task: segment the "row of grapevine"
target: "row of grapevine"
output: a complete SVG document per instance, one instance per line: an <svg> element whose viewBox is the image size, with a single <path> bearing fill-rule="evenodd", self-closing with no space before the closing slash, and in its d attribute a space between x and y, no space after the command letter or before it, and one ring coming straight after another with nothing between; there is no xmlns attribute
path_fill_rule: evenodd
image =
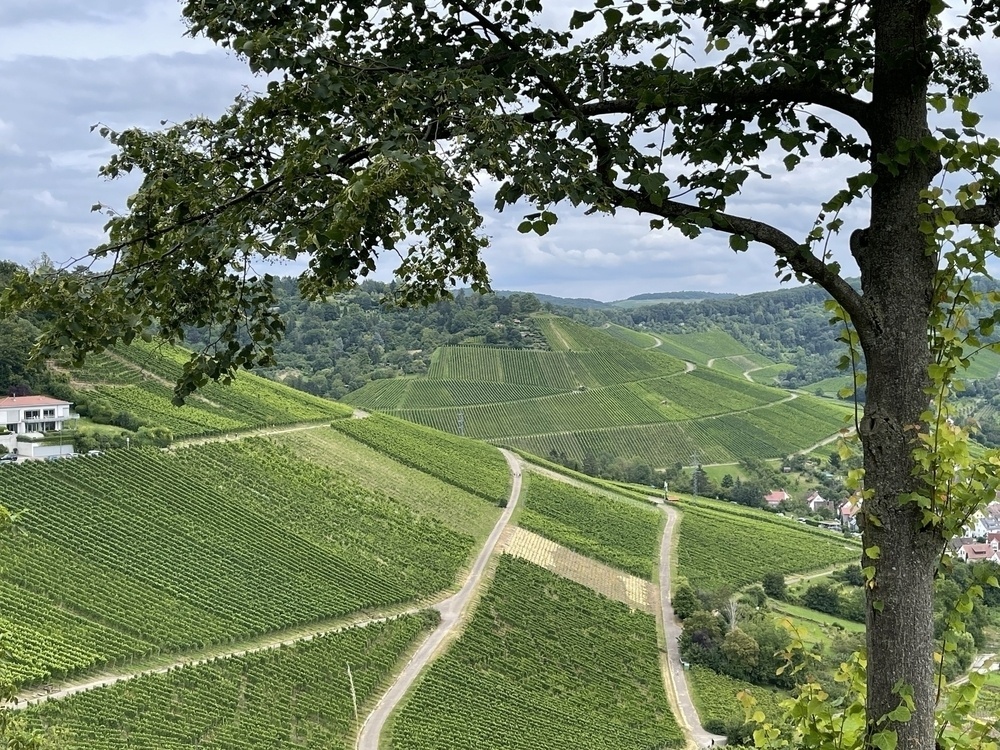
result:
<svg viewBox="0 0 1000 750"><path fill-rule="evenodd" d="M654 509L624 500L619 500L540 475L532 474L522 512L519 517L519 525L575 551L650 580L656 568L663 515Z"/></svg>
<svg viewBox="0 0 1000 750"><path fill-rule="evenodd" d="M710 359L741 355L747 355L751 352L729 334L720 330L714 330L688 334L656 334L662 341L661 348L666 352L685 360L705 365Z"/></svg>
<svg viewBox="0 0 1000 750"><path fill-rule="evenodd" d="M434 618L427 613L351 629L285 647L144 676L102 689L43 704L26 710L31 725L60 732L65 750L171 750L196 746L248 750L270 750L277 747L348 750L355 730L354 699L363 707L372 704L397 668L403 655L433 624Z"/></svg>
<svg viewBox="0 0 1000 750"><path fill-rule="evenodd" d="M492 446L421 427L389 416L376 414L365 419L339 420L333 423L334 428L390 456L404 464L420 470L499 505L506 505L510 486L509 469L502 455Z"/></svg>
<svg viewBox="0 0 1000 750"><path fill-rule="evenodd" d="M175 347L156 347L142 342L119 347L112 352L94 356L77 376L96 385L92 393L115 411L127 411L152 424L168 428L177 437L214 433L279 424L349 417L351 409L241 371L229 386L211 383L202 388L181 409L172 405L173 392L170 386L181 374L183 363L191 354Z"/></svg>
<svg viewBox="0 0 1000 750"><path fill-rule="evenodd" d="M580 585L558 577L530 563L504 555L493 582L459 640L431 666L398 715L387 746L397 750L539 750L641 750L682 746L685 741L668 705L659 668L655 621L653 617L602 597Z"/></svg>
<svg viewBox="0 0 1000 750"><path fill-rule="evenodd" d="M427 596L450 585L472 551L473 540L383 494L368 489L346 476L293 458L290 452L267 440L212 444L168 454L152 451L119 451L94 459L22 465L0 474L0 492L5 497L27 499L31 506L21 525L22 533L10 540L2 578L49 600L49 606L70 610L136 640L135 654L248 638L278 629ZM31 619L16 620L9 602L0 597L0 613L28 627ZM58 652L51 649L46 668L54 674L64 664Z"/></svg>
<svg viewBox="0 0 1000 750"><path fill-rule="evenodd" d="M560 391L572 390L582 384L571 368L567 357L562 353L534 350L519 350L484 347L443 347L436 351L428 372L428 379L447 380L467 380L540 386Z"/></svg>
<svg viewBox="0 0 1000 750"><path fill-rule="evenodd" d="M788 698L788 694L775 688L767 688L720 674L700 665L693 665L687 673L687 678L700 720L703 726L709 722L720 722L725 725L738 725L743 723L745 718L744 710L737 696L741 691L749 694L756 700L756 709L762 710L770 719L778 719L782 713L780 702Z"/></svg>
<svg viewBox="0 0 1000 750"><path fill-rule="evenodd" d="M685 504L679 530L678 555L678 572L689 579L696 588L715 590L726 588L734 590L759 581L769 572L788 574L860 559L860 547L838 535L828 532L824 535L788 525L770 522L766 519L712 511L696 505Z"/></svg>
<svg viewBox="0 0 1000 750"><path fill-rule="evenodd" d="M603 329L607 334L619 340L639 348L653 348L657 346L657 337L645 332L639 331L614 324L607 324L606 328Z"/></svg>
<svg viewBox="0 0 1000 750"><path fill-rule="evenodd" d="M477 545L482 543L492 531L501 512L497 506L482 502L481 498L433 476L403 464L344 434L332 429L311 429L275 435L268 438L286 446L298 456L311 462L346 474L367 488L389 496L408 507L419 515L434 518L458 533L476 540Z"/></svg>
<svg viewBox="0 0 1000 750"><path fill-rule="evenodd" d="M618 425L649 424L663 422L663 416L651 405L629 390L627 386L566 393L521 401L439 409L401 409L391 412L400 418L452 432L456 431L461 411L465 434L475 438L486 439L570 430L574 431L609 427Z"/></svg>
<svg viewBox="0 0 1000 750"><path fill-rule="evenodd" d="M518 401L557 394L555 389L534 385L471 380L452 380L401 378L372 381L360 389L345 396L344 401L367 409L385 411L409 408L429 408Z"/></svg>

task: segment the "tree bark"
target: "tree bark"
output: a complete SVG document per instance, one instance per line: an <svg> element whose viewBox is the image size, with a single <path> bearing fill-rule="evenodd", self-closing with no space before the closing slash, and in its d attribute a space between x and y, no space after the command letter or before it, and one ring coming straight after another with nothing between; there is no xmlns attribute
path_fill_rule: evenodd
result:
<svg viewBox="0 0 1000 750"><path fill-rule="evenodd" d="M858 329L868 371L866 413L859 426L864 452L866 498L864 502L864 566L873 566L876 574L867 592L868 702L868 746L877 731L896 730L899 749L934 750L934 683L933 583L942 541L939 535L923 527L920 509L914 503L900 503L901 494L922 490L920 478L915 477L912 452L921 414L927 409L927 369L930 359L927 328L932 307L936 262L919 227L918 205L939 166L930 162L888 165L878 157L895 157L900 139L914 143L928 133L926 99L930 67L928 22L929 4L920 0L884 0L872 6L876 35L876 56L872 100L872 165L877 178L872 191L871 225L854 251L861 270L865 304L869 314L869 325ZM911 691L916 708L908 722L890 722L882 719L902 702L900 689Z"/></svg>

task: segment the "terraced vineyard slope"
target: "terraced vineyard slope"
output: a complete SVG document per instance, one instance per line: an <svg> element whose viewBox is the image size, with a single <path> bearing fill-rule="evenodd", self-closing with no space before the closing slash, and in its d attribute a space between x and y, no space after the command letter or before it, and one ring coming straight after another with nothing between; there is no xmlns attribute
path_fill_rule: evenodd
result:
<svg viewBox="0 0 1000 750"><path fill-rule="evenodd" d="M403 654L433 625L431 615L423 614L343 631L283 648L142 677L102 690L89 692L29 709L30 722L40 727L53 726L65 734L67 750L171 750L196 746L266 750L278 747L349 749L355 726L353 698L363 708L376 697Z"/></svg>
<svg viewBox="0 0 1000 750"><path fill-rule="evenodd" d="M169 453L147 450L116 451L100 457L50 463L29 463L6 468L0 476L1 496L31 507L21 523L21 533L4 541L0 594L0 624L9 635L1 674L19 684L50 680L166 653L252 638L281 629L427 597L450 587L473 554L474 539L413 506L343 473L298 459L287 449L261 438L229 443L213 443ZM496 509L480 498L468 498L464 504L480 503L488 515ZM376 468L390 474L394 464L390 460Z"/></svg>
<svg viewBox="0 0 1000 750"><path fill-rule="evenodd" d="M668 707L657 660L655 618L602 597L580 585L558 577L526 561L504 555L501 559L495 578L460 639L432 665L395 720L387 747L397 750L479 750L487 747L491 750L590 750L682 747L684 738Z"/></svg>
<svg viewBox="0 0 1000 750"><path fill-rule="evenodd" d="M524 510L519 517L519 525L572 550L643 578L651 579L657 564L659 540L664 516L654 509L623 499L615 499L537 474L531 474Z"/></svg>
<svg viewBox="0 0 1000 750"><path fill-rule="evenodd" d="M678 574L688 578L695 587L707 590L736 589L761 581L766 573L775 572L787 574L819 569L843 562L856 562L860 554L860 544L835 533L806 526L768 512L754 510L731 504L698 499L682 501L678 550Z"/></svg>
<svg viewBox="0 0 1000 750"><path fill-rule="evenodd" d="M89 357L85 368L71 373L76 388L88 403L104 406L116 413L124 411L150 426L165 427L175 439L259 428L267 426L348 417L352 410L344 405L314 396L246 372L240 372L229 386L208 383L182 407L172 406L173 387L191 353L175 347L151 345L140 342Z"/></svg>
<svg viewBox="0 0 1000 750"><path fill-rule="evenodd" d="M708 348L717 347L726 366L718 369L699 367L692 369L660 347L640 347L641 335L610 334L557 316L543 315L537 319L551 350L517 350L477 346L443 347L436 352L426 377L377 380L347 396L344 401L368 410L378 410L421 424L546 456L555 451L582 462L585 456L605 453L625 459L639 459L656 467L685 462L696 452L707 462L732 462L745 457L767 458L782 456L809 446L837 432L844 424L845 409L837 404L752 383L743 376L745 369L770 364L755 357L730 338L700 341L699 350L673 346L675 354L689 353L692 361L708 362Z"/></svg>

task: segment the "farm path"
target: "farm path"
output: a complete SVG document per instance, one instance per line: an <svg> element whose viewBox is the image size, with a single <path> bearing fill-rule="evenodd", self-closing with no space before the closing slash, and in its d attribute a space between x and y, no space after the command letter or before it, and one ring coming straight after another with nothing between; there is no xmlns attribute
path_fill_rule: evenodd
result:
<svg viewBox="0 0 1000 750"><path fill-rule="evenodd" d="M799 451L798 452L799 454L806 455L824 446L834 442L842 437L846 437L854 433L856 428L850 427L843 433L839 432L822 440L815 444Z"/></svg>
<svg viewBox="0 0 1000 750"><path fill-rule="evenodd" d="M981 653L976 656L971 665L967 673L950 684L952 686L960 685L969 681L969 675L973 672L985 672L1000 671L1000 661L997 653Z"/></svg>
<svg viewBox="0 0 1000 750"><path fill-rule="evenodd" d="M653 346L648 348L658 348L662 346L663 342L660 338L652 334L648 334L655 340L656 343Z"/></svg>
<svg viewBox="0 0 1000 750"><path fill-rule="evenodd" d="M165 673L180 667L197 665L221 658L231 658L292 645L334 632L366 626L403 615L414 614L430 607L439 611L442 616L442 624L449 621L453 626L464 610L464 606L476 591L490 556L509 520L520 494L521 484L521 467L516 455L502 450L514 477L507 508L501 516L472 567L464 584L458 593L437 603L421 602L338 618L305 627L280 631L245 643L235 648L220 646L179 656L169 661L152 666L107 671L43 686L35 686L20 693L4 707L15 709L96 689L148 675ZM280 430L265 431L258 434L271 434L317 428L323 425L309 425ZM411 661L411 666L419 655L419 651ZM441 630L440 625L431 638ZM215 440L228 438L217 436Z"/></svg>
<svg viewBox="0 0 1000 750"><path fill-rule="evenodd" d="M677 539L676 528L680 515L677 509L656 499L667 517L661 541L659 560L659 618L666 643L666 661L665 676L673 709L690 745L700 748L724 744L727 738L708 732L703 728L688 687L687 678L679 650L679 642L682 630L681 624L672 611L670 596L672 576L672 562L675 557Z"/></svg>
<svg viewBox="0 0 1000 750"><path fill-rule="evenodd" d="M762 366L751 368L743 372L743 377L750 382L754 382L750 374L750 373L761 370L766 368Z"/></svg>
<svg viewBox="0 0 1000 750"><path fill-rule="evenodd" d="M323 428L329 426L330 420L326 419L320 422L301 423L276 427L266 427L255 430L235 432L204 437L197 437L173 442L170 446L170 450L216 442L225 442L236 441L251 437L261 437ZM353 418L362 418L368 415L363 412L355 411Z"/></svg>
<svg viewBox="0 0 1000 750"><path fill-rule="evenodd" d="M398 607L380 612L338 618L304 628L281 631L246 643L234 649L221 646L185 655L155 666L121 671L111 670L77 679L41 686L35 686L18 694L13 702L6 704L6 708L19 709L30 705L61 698L149 675L165 673L180 667L201 665L220 658L232 658L288 646L343 630L364 627L400 616L419 612L426 609L426 605L414 605L407 607Z"/></svg>
<svg viewBox="0 0 1000 750"><path fill-rule="evenodd" d="M356 745L357 750L378 750L382 731L388 718L424 669L440 651L448 639L454 636L465 612L480 587L485 570L517 504L521 489L521 464L517 456L507 450L502 450L511 470L513 481L507 506L481 550L465 582L459 592L433 606L441 615L441 623L418 648L397 678L366 719L359 733Z"/></svg>

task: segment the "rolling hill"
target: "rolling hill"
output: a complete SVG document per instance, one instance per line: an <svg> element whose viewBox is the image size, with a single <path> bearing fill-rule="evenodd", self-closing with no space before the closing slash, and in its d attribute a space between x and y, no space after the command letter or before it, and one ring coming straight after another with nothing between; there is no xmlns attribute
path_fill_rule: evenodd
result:
<svg viewBox="0 0 1000 750"><path fill-rule="evenodd" d="M742 376L746 370L772 365L722 333L701 337L695 342L649 335L614 327L601 331L558 316L541 315L535 319L551 350L519 350L480 346L448 346L435 351L427 376L378 380L347 396L344 401L361 408L381 411L431 427L521 449L543 457L558 452L582 462L586 455L603 453L660 466L689 461L694 454L706 462L731 462L745 457L776 458L807 447L839 431L846 411L837 404L760 385Z"/></svg>

